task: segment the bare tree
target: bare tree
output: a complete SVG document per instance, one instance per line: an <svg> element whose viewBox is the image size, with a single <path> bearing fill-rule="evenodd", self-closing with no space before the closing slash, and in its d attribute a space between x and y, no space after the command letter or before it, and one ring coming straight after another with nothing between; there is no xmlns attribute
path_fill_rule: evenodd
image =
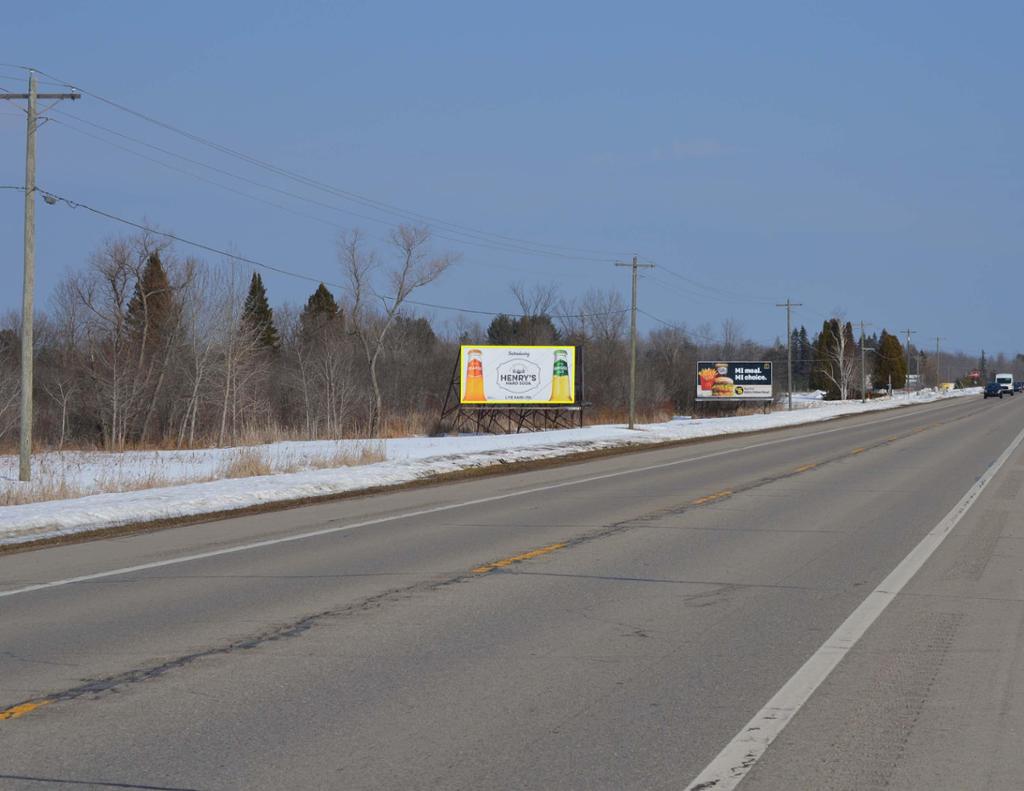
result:
<svg viewBox="0 0 1024 791"><path fill-rule="evenodd" d="M837 318L825 323L823 329L824 341L820 346L819 354L824 356L819 369L825 380L832 385L840 400L847 400L850 396L851 386L859 372L859 361L849 322L844 327Z"/></svg>
<svg viewBox="0 0 1024 791"><path fill-rule="evenodd" d="M354 230L342 236L339 242L339 258L351 291L352 303L350 312L352 328L364 352L373 394L373 402L370 418L370 434L377 437L382 427L383 415L383 401L377 369L387 335L407 299L417 289L438 279L457 260L453 253L433 255L429 252L430 232L426 227L401 225L390 233L389 242L397 255L395 264L383 271L377 256L364 250L364 237L360 231ZM379 304L379 313L371 310L371 303Z"/></svg>
<svg viewBox="0 0 1024 791"><path fill-rule="evenodd" d="M529 287L525 282L520 281L510 284L509 287L517 301L524 316L551 316L559 299L559 293L557 283L536 283Z"/></svg>

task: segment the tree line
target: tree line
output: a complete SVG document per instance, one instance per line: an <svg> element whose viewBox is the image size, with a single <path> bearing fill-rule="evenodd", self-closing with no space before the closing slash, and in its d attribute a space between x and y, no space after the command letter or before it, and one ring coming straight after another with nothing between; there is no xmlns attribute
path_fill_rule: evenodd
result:
<svg viewBox="0 0 1024 791"><path fill-rule="evenodd" d="M440 278L457 257L433 250L428 229L402 225L392 231L383 249L372 249L358 230L344 235L338 241L338 271L344 288L317 284L302 305L272 305L262 275L235 260L208 262L179 254L167 239L147 233L108 239L93 252L85 267L67 272L36 319L34 408L36 441L44 448L198 447L286 439L319 439L435 432L461 343L575 344L583 348L586 396L592 421L622 420L629 399L629 313L620 293L593 288L578 298L564 298L554 286L510 285L521 312L494 316L486 326L459 317L446 323L419 313L409 299L416 290ZM785 342L764 345L747 338L738 324L728 319L719 327L661 326L642 335L638 344L638 411L649 420L694 411L696 362L703 359L766 360L777 364L776 393L784 389ZM830 318L812 338L803 326L793 331L794 383L797 389L821 389L834 399L860 396L860 345L851 324ZM0 444L13 445L17 434L20 342L17 315L9 314L0 330ZM872 351L869 374L873 385L902 387L907 373L905 351L896 337L884 331L863 340ZM911 356L925 378L938 379L940 372L929 373L927 354L912 347ZM950 355L942 367L961 372L974 363ZM1007 360L997 357L993 367L1006 369Z"/></svg>

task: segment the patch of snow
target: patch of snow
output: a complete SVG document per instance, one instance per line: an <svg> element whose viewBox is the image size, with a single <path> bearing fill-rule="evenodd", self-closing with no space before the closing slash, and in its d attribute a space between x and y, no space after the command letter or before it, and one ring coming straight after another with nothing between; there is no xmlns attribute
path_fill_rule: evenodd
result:
<svg viewBox="0 0 1024 791"><path fill-rule="evenodd" d="M694 419L683 415L664 423L642 425L632 432L623 424L513 435L478 435L389 439L382 444L386 460L371 464L183 484L0 507L0 544L12 544L116 526L241 509L268 503L324 496L404 483L461 470L510 462L556 458L590 450L631 445L645 445L777 428L826 420L843 415L887 409L907 404L909 399L900 396L866 402L827 402L808 393L812 408L748 416ZM238 449L108 453L44 453L35 458L36 469L62 475L82 487L121 475L141 481L212 477ZM321 458L344 449L356 455L367 440L341 440L337 441L283 442L258 447L275 466L301 467L303 459ZM981 394L981 387L942 393L923 391L913 396L912 403ZM0 487L16 487L17 457L0 456Z"/></svg>

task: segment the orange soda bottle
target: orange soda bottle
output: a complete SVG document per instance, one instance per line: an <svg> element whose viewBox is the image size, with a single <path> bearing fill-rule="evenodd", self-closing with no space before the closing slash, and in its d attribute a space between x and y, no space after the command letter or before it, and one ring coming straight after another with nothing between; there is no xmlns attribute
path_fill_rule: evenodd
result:
<svg viewBox="0 0 1024 791"><path fill-rule="evenodd" d="M573 401L570 389L570 377L566 350L559 349L554 352L554 359L552 383L551 402L569 403Z"/></svg>
<svg viewBox="0 0 1024 791"><path fill-rule="evenodd" d="M485 402L482 356L482 352L478 349L473 349L468 351L468 359L463 397L462 402L467 403L478 403Z"/></svg>

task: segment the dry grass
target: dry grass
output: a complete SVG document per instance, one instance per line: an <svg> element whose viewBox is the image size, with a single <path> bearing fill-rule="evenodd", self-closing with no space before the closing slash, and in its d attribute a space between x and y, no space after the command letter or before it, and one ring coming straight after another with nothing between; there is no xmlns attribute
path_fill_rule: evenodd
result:
<svg viewBox="0 0 1024 791"><path fill-rule="evenodd" d="M627 407L589 407L584 410L585 425L623 424L628 422L629 413ZM658 407L654 408L643 408L637 409L636 419L639 424L668 422L673 417L674 413L671 407Z"/></svg>
<svg viewBox="0 0 1024 791"><path fill-rule="evenodd" d="M386 460L386 453L385 446L383 441L362 442L357 449L339 447L331 453L308 458L308 466L313 469L324 469L351 466L360 466L380 462Z"/></svg>
<svg viewBox="0 0 1024 791"><path fill-rule="evenodd" d="M384 441L367 441L348 446L340 444L325 452L271 456L269 449L258 447L241 447L230 450L212 474L199 472L185 477L174 477L162 474L155 454L152 469L114 467L85 482L76 480L75 467L63 467L60 461L39 459L34 466L33 480L26 484L11 480L0 480L0 507L82 497L95 494L127 492L222 479L234 479L303 471L361 466L386 460Z"/></svg>
<svg viewBox="0 0 1024 791"><path fill-rule="evenodd" d="M126 492L171 486L205 480L210 478L192 479L171 479L153 472L141 478L121 478L112 474L100 477L88 485L70 481L63 474L45 471L34 473L32 481L27 484L15 483L0 486L0 506L18 505L55 500L70 499L97 494Z"/></svg>
<svg viewBox="0 0 1024 791"><path fill-rule="evenodd" d="M240 478L271 475L273 470L259 449L252 447L243 447L235 450L218 465L216 478Z"/></svg>

